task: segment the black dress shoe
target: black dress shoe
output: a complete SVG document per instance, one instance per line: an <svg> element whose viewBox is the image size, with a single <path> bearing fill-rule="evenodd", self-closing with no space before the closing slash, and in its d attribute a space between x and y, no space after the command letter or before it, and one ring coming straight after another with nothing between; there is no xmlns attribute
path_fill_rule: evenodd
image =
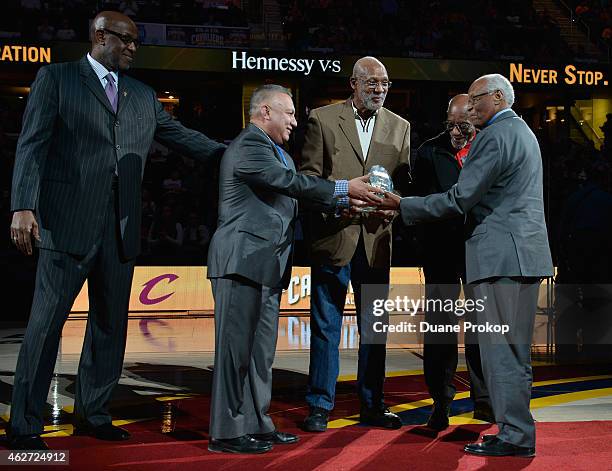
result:
<svg viewBox="0 0 612 471"><path fill-rule="evenodd" d="M91 436L99 440L112 441L121 441L128 440L132 435L125 429L115 426L110 423L106 423L98 426L83 425L75 426L74 435L81 436Z"/></svg>
<svg viewBox="0 0 612 471"><path fill-rule="evenodd" d="M495 434L484 434L482 437L482 441L485 442L497 437Z"/></svg>
<svg viewBox="0 0 612 471"><path fill-rule="evenodd" d="M402 425L401 419L394 413L390 412L388 408L382 407L380 408L362 408L360 414L360 423L367 425L381 427L389 429L399 429Z"/></svg>
<svg viewBox="0 0 612 471"><path fill-rule="evenodd" d="M433 430L438 431L442 431L449 427L449 422L450 404L448 403L434 402L432 413L427 423L427 427Z"/></svg>
<svg viewBox="0 0 612 471"><path fill-rule="evenodd" d="M8 444L10 449L15 450L49 450L49 448L39 434L33 434L29 435L21 435L11 436L8 440Z"/></svg>
<svg viewBox="0 0 612 471"><path fill-rule="evenodd" d="M481 443L475 443L469 444L464 447L465 452L477 455L486 456L505 456L528 457L530 458L535 456L535 448L517 446L503 441L495 437Z"/></svg>
<svg viewBox="0 0 612 471"><path fill-rule="evenodd" d="M240 437L229 439L217 439L211 438L207 449L212 452L220 452L246 454L257 454L264 453L271 450L273 446L271 442L267 441L258 440L248 435L244 435Z"/></svg>
<svg viewBox="0 0 612 471"><path fill-rule="evenodd" d="M329 419L329 411L325 409L318 407L311 407L309 414L304 421L303 426L304 430L310 432L325 432L327 428L327 424Z"/></svg>
<svg viewBox="0 0 612 471"><path fill-rule="evenodd" d="M295 443L299 441L299 437L297 435L284 432L276 431L262 434L251 434L250 436L257 440L270 442L274 444L288 444Z"/></svg>

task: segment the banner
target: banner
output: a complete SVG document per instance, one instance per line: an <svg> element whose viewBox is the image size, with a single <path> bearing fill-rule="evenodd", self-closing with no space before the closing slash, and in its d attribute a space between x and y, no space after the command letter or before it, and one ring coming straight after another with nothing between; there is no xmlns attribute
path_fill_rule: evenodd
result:
<svg viewBox="0 0 612 471"><path fill-rule="evenodd" d="M140 266L135 268L129 307L130 312L206 311L214 310L214 304L210 282L206 277L207 267L180 267L176 266L160 267L150 267ZM294 267L292 273L289 286L282 294L281 305L281 310L295 310L304 311L309 310L310 304L311 283L310 268L306 267ZM418 269L410 267L391 268L391 282L397 284L422 284L422 280ZM71 312L76 313L84 313L88 311L88 292L86 283L76 299ZM355 310L353 291L350 285L345 306L345 310Z"/></svg>
<svg viewBox="0 0 612 471"><path fill-rule="evenodd" d="M236 47L248 47L250 39L250 29L246 27L199 26L197 25L183 25L148 23L142 23L138 22L139 38L144 45L203 47L223 48Z"/></svg>

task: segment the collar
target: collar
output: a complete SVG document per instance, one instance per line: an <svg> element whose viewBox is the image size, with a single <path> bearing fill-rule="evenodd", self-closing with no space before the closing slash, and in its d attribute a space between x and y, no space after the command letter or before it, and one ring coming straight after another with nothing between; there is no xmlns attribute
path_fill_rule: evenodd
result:
<svg viewBox="0 0 612 471"><path fill-rule="evenodd" d="M119 79L118 73L113 71L109 71L106 67L96 60L87 52L87 58L95 73L99 80L107 80L106 77L109 72L113 77L117 86Z"/></svg>
<svg viewBox="0 0 612 471"><path fill-rule="evenodd" d="M508 107L496 113L485 125L485 127L490 125L491 124L502 114L512 109L509 107Z"/></svg>
<svg viewBox="0 0 612 471"><path fill-rule="evenodd" d="M262 132L274 146L278 146L277 145L267 133L261 128L252 122L249 123L254 126Z"/></svg>
<svg viewBox="0 0 612 471"><path fill-rule="evenodd" d="M369 132L369 126L370 122L375 121L376 118L379 110L377 110L370 116L366 119L362 118L359 114L357 109L354 104L353 100L351 98L351 105L354 113L355 119L359 121L361 125L364 132Z"/></svg>

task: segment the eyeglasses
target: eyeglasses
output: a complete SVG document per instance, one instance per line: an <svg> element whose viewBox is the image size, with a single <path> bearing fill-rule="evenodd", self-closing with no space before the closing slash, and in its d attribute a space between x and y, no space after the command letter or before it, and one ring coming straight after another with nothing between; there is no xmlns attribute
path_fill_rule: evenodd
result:
<svg viewBox="0 0 612 471"><path fill-rule="evenodd" d="M133 43L136 48L140 47L140 43L139 39L138 39L126 34L122 34L102 27L101 31L113 35L117 37L127 46L128 46Z"/></svg>
<svg viewBox="0 0 612 471"><path fill-rule="evenodd" d="M468 97L468 103L469 105L473 105L479 102L483 96L488 95L489 95L496 92L498 90L490 90L492 91L488 91L472 96L473 97Z"/></svg>
<svg viewBox="0 0 612 471"><path fill-rule="evenodd" d="M392 87L392 82L386 80L382 81L370 80L365 80L367 81L363 81L363 82L368 90L372 90L372 91L377 89L379 85L385 90L387 90Z"/></svg>
<svg viewBox="0 0 612 471"><path fill-rule="evenodd" d="M450 133L451 132L457 127L462 134L466 134L472 131L473 127L472 123L466 122L461 122L457 123L449 121L445 121L444 124L446 131L446 132Z"/></svg>

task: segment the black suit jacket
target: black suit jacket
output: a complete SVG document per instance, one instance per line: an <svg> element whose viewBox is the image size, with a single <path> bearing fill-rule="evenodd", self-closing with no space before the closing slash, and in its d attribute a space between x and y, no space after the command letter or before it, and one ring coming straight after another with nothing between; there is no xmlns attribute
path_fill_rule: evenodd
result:
<svg viewBox="0 0 612 471"><path fill-rule="evenodd" d="M13 179L11 207L12 211L28 209L35 211L40 228L41 240L39 247L80 255L88 253L99 234L111 193L112 176L117 168L119 184L119 223L124 256L132 259L140 252L140 189L147 155L153 139L187 156L206 162L220 156L225 146L183 126L164 111L152 88L123 74L119 75L118 112L114 112L99 80L85 56L78 62L54 64L41 68L32 86L25 113L22 131L18 141Z"/></svg>
<svg viewBox="0 0 612 471"><path fill-rule="evenodd" d="M219 180L219 212L218 227L210 244L208 260L208 278L216 278L231 275L240 275L262 285L273 287L287 284L291 266L290 259L291 247L294 237L294 227L297 214L297 198L307 201L320 210L332 210L335 205L334 192L336 183L316 177L297 174L292 160L288 154L284 154L288 167L283 163L278 151L263 131L250 123L229 146L222 159Z"/></svg>
<svg viewBox="0 0 612 471"><path fill-rule="evenodd" d="M440 221L433 221L417 226L419 241L423 248L423 266L427 283L455 283L459 277L464 278L465 269L464 216L458 216ZM412 174L413 178L413 193L417 196L425 196L448 191L458 180L461 169L455 157L455 152L451 145L448 133L444 133L424 143L417 151Z"/></svg>

